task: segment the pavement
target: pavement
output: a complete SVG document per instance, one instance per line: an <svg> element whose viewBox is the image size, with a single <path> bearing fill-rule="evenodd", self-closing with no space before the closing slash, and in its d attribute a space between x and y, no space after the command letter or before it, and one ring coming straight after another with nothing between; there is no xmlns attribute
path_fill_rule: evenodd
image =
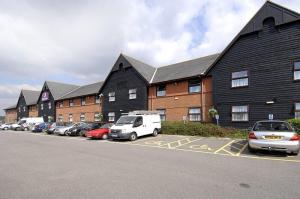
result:
<svg viewBox="0 0 300 199"><path fill-rule="evenodd" d="M0 199L29 199L41 198L45 199L108 198L150 198L176 199L183 198L266 198L279 199L290 198L300 198L300 176L299 172L300 164L300 157L279 153L262 153L250 154L247 150L245 140L237 140L218 138L210 138L160 135L156 137L144 137L134 142L122 141L90 140L79 137L55 136L25 132L0 131Z"/></svg>

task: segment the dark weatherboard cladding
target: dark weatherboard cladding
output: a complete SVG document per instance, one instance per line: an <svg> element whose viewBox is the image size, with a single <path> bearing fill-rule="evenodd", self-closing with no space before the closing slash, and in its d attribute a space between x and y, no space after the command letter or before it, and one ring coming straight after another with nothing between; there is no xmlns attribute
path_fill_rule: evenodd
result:
<svg viewBox="0 0 300 199"><path fill-rule="evenodd" d="M148 91L147 87L156 69L148 65L130 57L121 54L114 65L110 73L106 79L100 91L100 96L102 96L102 108L104 122L105 121L115 122L122 114L126 114L130 111L139 110L148 110Z"/></svg>
<svg viewBox="0 0 300 199"><path fill-rule="evenodd" d="M214 105L220 115L220 124L223 126L232 126L242 128L246 128L252 125L259 120L272 119L280 119L284 120L295 117L295 103L300 102L300 82L294 80L294 63L300 60L300 15L294 12L268 1L233 41L223 52L211 69L209 73L213 78L213 97Z"/></svg>

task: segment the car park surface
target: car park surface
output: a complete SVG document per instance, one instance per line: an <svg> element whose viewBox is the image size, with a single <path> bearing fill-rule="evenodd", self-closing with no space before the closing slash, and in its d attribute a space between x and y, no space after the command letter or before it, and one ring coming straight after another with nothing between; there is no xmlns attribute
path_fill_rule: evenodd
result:
<svg viewBox="0 0 300 199"><path fill-rule="evenodd" d="M298 188L300 182L299 167L300 160L299 156L291 156L281 153L260 152L253 154L248 153L245 140L236 140L220 138L207 138L186 136L160 135L156 137L149 136L141 138L134 142L123 141L91 140L81 137L66 137L10 131L1 131L0 138L0 155L1 159L0 164L0 198L101 198L249 198L299 198L300 192Z"/></svg>

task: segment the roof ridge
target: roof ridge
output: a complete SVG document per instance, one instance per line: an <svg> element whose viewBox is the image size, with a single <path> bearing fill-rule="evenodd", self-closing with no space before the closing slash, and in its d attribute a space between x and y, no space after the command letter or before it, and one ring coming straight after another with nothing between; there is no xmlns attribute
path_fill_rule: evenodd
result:
<svg viewBox="0 0 300 199"><path fill-rule="evenodd" d="M77 86L81 86L79 85L73 84L60 82L56 81L51 81L47 80L44 82L49 83L55 83L68 85Z"/></svg>
<svg viewBox="0 0 300 199"><path fill-rule="evenodd" d="M129 58L135 60L133 61L137 61L149 66L155 69L155 67L150 65L149 64L135 58L131 56L129 56L125 54L121 53L121 56L122 54L125 58ZM130 62L130 60L126 60L129 62ZM132 64L132 63L131 62L131 64Z"/></svg>
<svg viewBox="0 0 300 199"><path fill-rule="evenodd" d="M280 4L274 2L270 0L266 0L266 4L268 2L274 5L285 9L300 16L300 13L296 11L286 7Z"/></svg>
<svg viewBox="0 0 300 199"><path fill-rule="evenodd" d="M154 73L153 73L152 77L150 81L150 85L152 83L158 69L159 68L156 68Z"/></svg>

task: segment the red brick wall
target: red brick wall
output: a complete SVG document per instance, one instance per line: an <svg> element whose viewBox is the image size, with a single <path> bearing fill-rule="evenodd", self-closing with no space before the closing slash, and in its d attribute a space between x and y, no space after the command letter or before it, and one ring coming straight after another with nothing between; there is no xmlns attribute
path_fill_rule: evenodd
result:
<svg viewBox="0 0 300 199"><path fill-rule="evenodd" d="M17 109L8 109L10 110L6 110L5 113L5 122L8 123L13 123L17 121Z"/></svg>
<svg viewBox="0 0 300 199"><path fill-rule="evenodd" d="M189 94L188 89L188 80L180 81L166 84L166 96L162 97L156 97L156 86L149 86L148 104L149 110L166 109L166 119L169 121L178 121L183 120L184 116L188 117L188 112L189 108L196 107L200 107L202 110L202 121L206 122L210 122L211 120L208 114L208 110L212 105L212 82L210 77L202 78L202 92L195 94Z"/></svg>
<svg viewBox="0 0 300 199"><path fill-rule="evenodd" d="M69 114L73 114L73 122L79 122L81 113L85 113L85 121L88 122L93 122L94 120L95 115L96 111L101 113L101 103L96 105L95 101L95 97L94 95L92 96L87 96L86 99L86 105L82 106L81 105L81 98L73 98L74 106L72 107L69 106L69 100L64 100L63 103L63 107L59 108L59 102L56 102L56 119L57 123L59 121L58 119L61 114L63 117L63 121L65 122L69 122Z"/></svg>

